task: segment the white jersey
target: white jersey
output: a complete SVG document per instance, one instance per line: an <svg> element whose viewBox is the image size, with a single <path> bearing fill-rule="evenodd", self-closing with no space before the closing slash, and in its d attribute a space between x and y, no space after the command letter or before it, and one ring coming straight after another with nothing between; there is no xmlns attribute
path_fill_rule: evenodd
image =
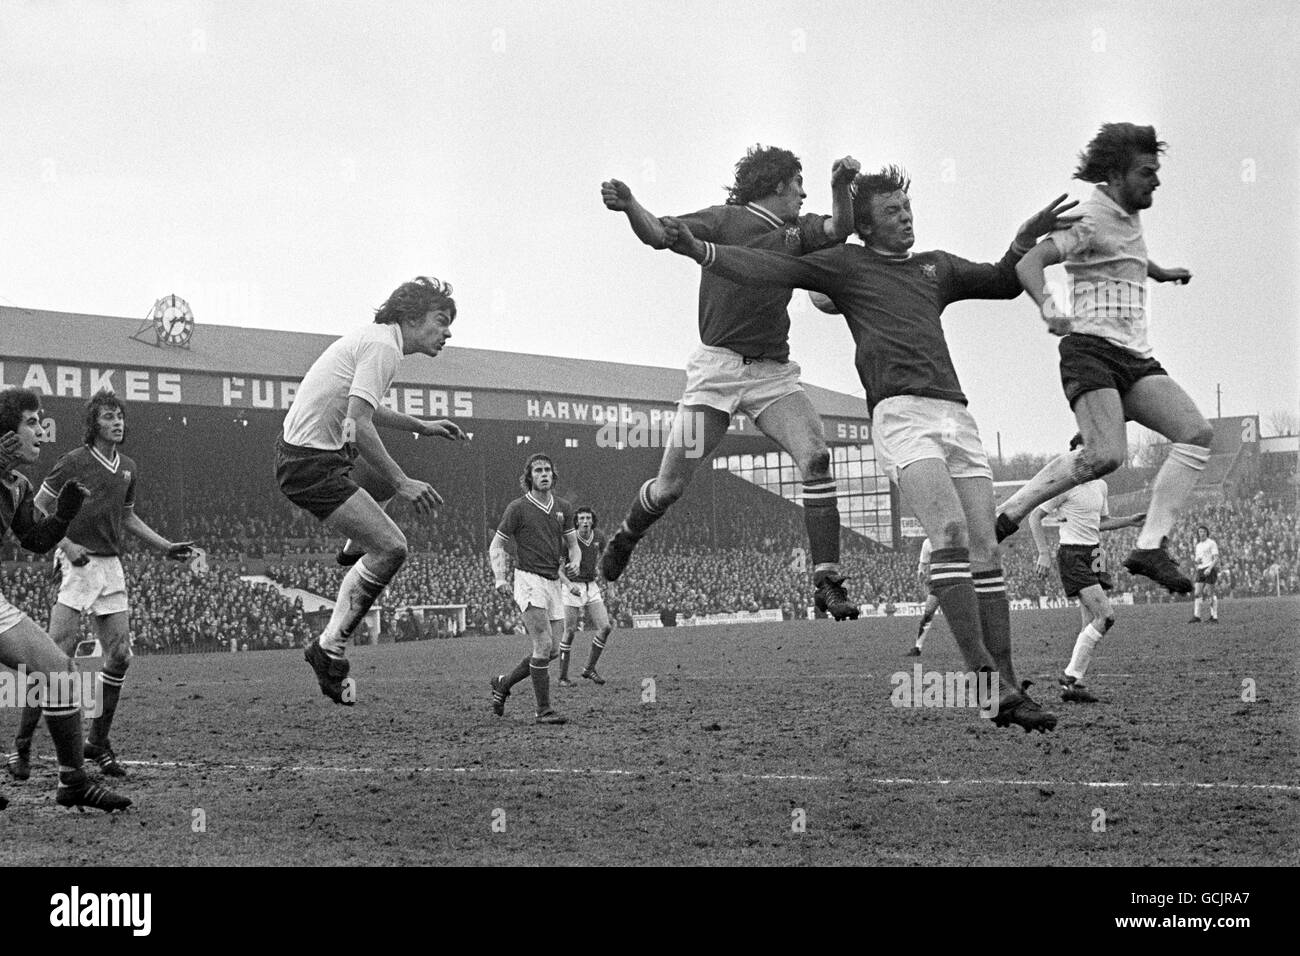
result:
<svg viewBox="0 0 1300 956"><path fill-rule="evenodd" d="M918 574L927 573L931 562L932 546L931 540L927 537L924 541L921 549L917 568Z"/></svg>
<svg viewBox="0 0 1300 956"><path fill-rule="evenodd" d="M1060 541L1061 545L1081 545L1094 546L1100 544L1100 522L1102 517L1108 515L1108 486L1103 479L1095 479L1070 489L1040 506L1049 516L1061 522Z"/></svg>
<svg viewBox="0 0 1300 956"><path fill-rule="evenodd" d="M1203 541L1197 542L1195 546L1195 565L1199 570L1207 571L1217 565L1219 558L1219 549L1214 539L1208 537Z"/></svg>
<svg viewBox="0 0 1300 956"><path fill-rule="evenodd" d="M1062 257L1069 280L1069 306L1072 332L1103 338L1141 358L1148 358L1153 354L1148 338L1148 320L1146 301L1148 259L1139 213L1128 213L1098 188L1076 211L1083 217L1069 229L1052 233L1050 237Z"/></svg>
<svg viewBox="0 0 1300 956"><path fill-rule="evenodd" d="M372 323L348 333L330 345L314 363L304 378L284 421L283 441L296 446L337 451L344 446L343 427L350 396L357 396L377 409L392 384L403 354L403 338L400 325Z"/></svg>

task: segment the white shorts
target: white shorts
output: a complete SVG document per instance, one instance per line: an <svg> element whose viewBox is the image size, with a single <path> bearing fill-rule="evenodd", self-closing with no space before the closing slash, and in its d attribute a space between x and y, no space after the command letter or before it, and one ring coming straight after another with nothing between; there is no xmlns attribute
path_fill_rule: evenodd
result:
<svg viewBox="0 0 1300 956"><path fill-rule="evenodd" d="M21 622L26 616L22 611L12 605L2 596L0 596L0 635L11 629Z"/></svg>
<svg viewBox="0 0 1300 956"><path fill-rule="evenodd" d="M121 560L114 556L89 556L88 563L80 567L73 566L62 550L55 551L55 564L62 577L57 602L82 613L91 613L100 616L128 611L126 584Z"/></svg>
<svg viewBox="0 0 1300 956"><path fill-rule="evenodd" d="M551 580L530 572L516 569L514 575L514 597L517 605L522 612L530 606L538 607L547 611L549 620L561 620L565 617L561 595L561 583L557 580Z"/></svg>
<svg viewBox="0 0 1300 956"><path fill-rule="evenodd" d="M918 396L904 395L885 399L874 407L872 437L881 470L895 481L903 468L919 460L936 459L944 461L951 478L982 477L992 479L992 472L974 420L965 406L953 401Z"/></svg>
<svg viewBox="0 0 1300 956"><path fill-rule="evenodd" d="M593 603L602 602L603 598L599 585L595 581L590 582L571 582L571 587L561 587L564 608L581 608ZM579 594L575 595L571 592L574 587L579 588Z"/></svg>
<svg viewBox="0 0 1300 956"><path fill-rule="evenodd" d="M686 366L686 386L681 401L682 405L702 405L721 410L731 416L740 411L754 420L775 401L803 390L799 380L801 370L797 363L754 360L748 362L736 352L723 348L700 345L691 355Z"/></svg>

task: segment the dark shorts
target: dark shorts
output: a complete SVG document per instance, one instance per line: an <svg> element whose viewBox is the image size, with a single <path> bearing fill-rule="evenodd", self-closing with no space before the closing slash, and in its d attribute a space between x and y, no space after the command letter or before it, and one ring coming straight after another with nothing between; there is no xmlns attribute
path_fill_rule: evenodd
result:
<svg viewBox="0 0 1300 956"><path fill-rule="evenodd" d="M1100 585L1105 592L1113 589L1113 581L1105 566L1105 550L1099 545L1065 545L1059 546L1058 555L1058 567L1064 592L1067 597L1077 597L1084 588Z"/></svg>
<svg viewBox="0 0 1300 956"><path fill-rule="evenodd" d="M1195 583L1214 585L1217 583L1218 571L1218 567L1216 566L1207 570L1197 569L1195 576Z"/></svg>
<svg viewBox="0 0 1300 956"><path fill-rule="evenodd" d="M338 450L325 450L292 445L279 438L276 447L276 480L283 494L293 503L321 520L325 520L360 489L364 489L379 502L393 497L396 489L363 461L358 461L353 446Z"/></svg>
<svg viewBox="0 0 1300 956"><path fill-rule="evenodd" d="M1061 381L1071 408L1082 393L1104 389L1116 389L1123 397L1138 380L1147 376L1168 374L1156 360L1140 358L1100 337L1080 334L1070 334L1063 337L1059 344Z"/></svg>

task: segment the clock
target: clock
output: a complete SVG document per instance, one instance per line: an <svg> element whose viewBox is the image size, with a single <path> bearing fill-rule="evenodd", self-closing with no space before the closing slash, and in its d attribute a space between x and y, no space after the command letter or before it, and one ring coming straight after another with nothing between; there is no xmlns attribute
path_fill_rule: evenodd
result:
<svg viewBox="0 0 1300 956"><path fill-rule="evenodd" d="M187 347L194 332L194 316L188 303L174 294L156 300L150 316L158 344L182 347Z"/></svg>

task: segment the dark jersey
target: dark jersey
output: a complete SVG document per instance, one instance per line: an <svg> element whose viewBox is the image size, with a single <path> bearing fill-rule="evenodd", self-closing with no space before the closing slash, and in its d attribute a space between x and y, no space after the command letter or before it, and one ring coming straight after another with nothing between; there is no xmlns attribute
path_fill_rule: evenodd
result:
<svg viewBox="0 0 1300 956"><path fill-rule="evenodd" d="M496 534L515 543L517 568L556 581L561 564L567 562L568 548L564 535L575 532L575 520L572 506L562 498L552 496L550 507L544 507L529 493L507 505Z"/></svg>
<svg viewBox="0 0 1300 956"><path fill-rule="evenodd" d="M578 573L569 577L572 582L583 583L595 581L597 573L597 563L605 543L603 535L597 531L593 531L591 540L588 542L583 540L579 533L577 540L581 554L581 558Z"/></svg>
<svg viewBox="0 0 1300 956"><path fill-rule="evenodd" d="M788 339L790 323L787 308L791 294L789 288L759 287L739 284L721 275L706 271L702 274L699 292L699 328L702 345L726 348L748 357L787 361L789 357ZM746 205L720 205L678 217L700 239L727 245L738 245L799 255L833 245L825 230L826 215L803 215L794 223L786 223L759 205L751 203Z"/></svg>
<svg viewBox="0 0 1300 956"><path fill-rule="evenodd" d="M67 480L77 480L91 491L77 516L70 524L66 537L96 556L119 556L122 551L122 522L129 510L134 508L137 468L133 460L119 451L109 460L91 446L83 445L60 458L41 486L39 500L43 507L47 500L57 496Z"/></svg>
<svg viewBox="0 0 1300 956"><path fill-rule="evenodd" d="M0 539L10 529L25 549L41 553L53 549L66 532L67 524L53 516L54 507L51 503L51 516L45 519L35 507L35 493L31 482L22 474L16 471L0 474Z"/></svg>
<svg viewBox="0 0 1300 956"><path fill-rule="evenodd" d="M706 249L705 270L738 280L809 289L827 294L844 315L856 343L855 361L870 412L881 400L900 395L915 395L966 403L943 333L941 314L948 304L965 299L1014 299L1022 290L1014 267L1023 254L1011 248L997 264L974 263L942 251L923 252L902 257L885 256L859 245L843 245L798 257L772 252L709 244Z"/></svg>

